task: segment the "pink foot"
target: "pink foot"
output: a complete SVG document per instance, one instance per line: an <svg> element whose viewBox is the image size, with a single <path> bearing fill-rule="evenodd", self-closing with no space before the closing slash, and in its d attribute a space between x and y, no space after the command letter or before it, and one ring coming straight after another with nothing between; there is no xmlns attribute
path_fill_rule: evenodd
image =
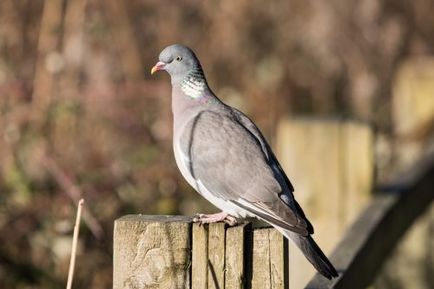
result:
<svg viewBox="0 0 434 289"><path fill-rule="evenodd" d="M224 212L219 212L221 213L211 214L196 214L193 219L193 222L197 222L201 224L205 224L218 222L223 221L229 225L232 226L236 225L238 223L236 218Z"/></svg>

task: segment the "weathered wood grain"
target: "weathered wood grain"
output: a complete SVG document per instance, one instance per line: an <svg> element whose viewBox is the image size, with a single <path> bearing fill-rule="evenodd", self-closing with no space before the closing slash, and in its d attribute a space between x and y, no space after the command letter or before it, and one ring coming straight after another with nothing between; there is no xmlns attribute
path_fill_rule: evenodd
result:
<svg viewBox="0 0 434 289"><path fill-rule="evenodd" d="M274 229L270 229L269 232L270 245L271 275L271 280L272 288L288 289L289 285L288 278L288 251L287 253L288 244L287 239L283 237L281 233Z"/></svg>
<svg viewBox="0 0 434 289"><path fill-rule="evenodd" d="M191 242L190 237L190 219L186 217L176 216L155 216L131 215L120 218L115 221L114 235L113 280L113 289L137 289L141 288L166 289L190 289L190 274L189 274Z"/></svg>
<svg viewBox="0 0 434 289"><path fill-rule="evenodd" d="M246 253L245 246L246 230L251 230L251 223L245 223L234 227L227 228L226 233L226 241L225 264L225 289L241 289L245 288L245 265Z"/></svg>
<svg viewBox="0 0 434 289"><path fill-rule="evenodd" d="M253 255L252 260L251 285L251 289L271 289L270 266L270 255L269 238L268 229L257 230L253 231L253 238L252 251Z"/></svg>
<svg viewBox="0 0 434 289"><path fill-rule="evenodd" d="M194 223L192 231L192 281L192 289L208 289L208 227Z"/></svg>
<svg viewBox="0 0 434 289"><path fill-rule="evenodd" d="M205 225L191 224L189 218L178 216L137 216L129 215L115 221L114 239L114 270L113 289L161 288L182 289L186 288L199 289L288 289L288 267L286 239L273 228L253 228L250 222L240 224L234 227L229 227L223 223Z"/></svg>
<svg viewBox="0 0 434 289"><path fill-rule="evenodd" d="M213 224L209 224L208 239L208 289L221 289L225 288L225 247L226 223L215 223Z"/></svg>
<svg viewBox="0 0 434 289"><path fill-rule="evenodd" d="M251 289L284 289L285 287L283 283L286 278L284 274L287 274L287 269L284 264L285 243L282 235L271 228L262 228L253 230L252 257L252 271L250 275L251 277Z"/></svg>

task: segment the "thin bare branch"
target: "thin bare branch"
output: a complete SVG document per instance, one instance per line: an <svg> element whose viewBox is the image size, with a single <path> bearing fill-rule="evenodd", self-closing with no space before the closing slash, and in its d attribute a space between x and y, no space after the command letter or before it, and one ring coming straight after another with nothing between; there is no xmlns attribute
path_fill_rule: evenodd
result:
<svg viewBox="0 0 434 289"><path fill-rule="evenodd" d="M65 173L53 159L48 156L44 157L44 165L48 171L71 200L77 202L84 197L79 187L75 183L72 178ZM86 224L96 239L100 240L103 235L103 231L101 226L97 219L93 215L90 210L86 207L83 212L83 219Z"/></svg>

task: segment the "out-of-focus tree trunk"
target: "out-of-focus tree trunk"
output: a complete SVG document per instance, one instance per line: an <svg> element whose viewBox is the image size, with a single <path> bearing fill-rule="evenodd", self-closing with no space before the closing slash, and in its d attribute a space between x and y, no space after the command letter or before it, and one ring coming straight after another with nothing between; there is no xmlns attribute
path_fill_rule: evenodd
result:
<svg viewBox="0 0 434 289"><path fill-rule="evenodd" d="M107 0L106 3L108 10L108 20L111 22L116 19L116 23L112 23L113 39L114 39L113 44L116 47L117 53L121 60L121 66L126 79L134 82L143 80L143 69L140 55L137 44L137 36L135 36L127 11L125 2L116 0Z"/></svg>
<svg viewBox="0 0 434 289"><path fill-rule="evenodd" d="M35 74L33 87L32 104L32 113L34 124L37 126L43 122L53 96L55 81L55 75L62 69L63 63L62 58L59 52L62 21L63 0L46 0L44 5L39 35L37 57Z"/></svg>

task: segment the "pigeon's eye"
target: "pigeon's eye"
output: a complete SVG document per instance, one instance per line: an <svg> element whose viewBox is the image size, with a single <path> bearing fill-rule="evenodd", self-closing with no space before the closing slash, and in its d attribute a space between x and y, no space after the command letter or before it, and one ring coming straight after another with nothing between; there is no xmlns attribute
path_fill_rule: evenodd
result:
<svg viewBox="0 0 434 289"><path fill-rule="evenodd" d="M182 59L182 57L181 56L177 56L176 59L177 61L181 61Z"/></svg>

